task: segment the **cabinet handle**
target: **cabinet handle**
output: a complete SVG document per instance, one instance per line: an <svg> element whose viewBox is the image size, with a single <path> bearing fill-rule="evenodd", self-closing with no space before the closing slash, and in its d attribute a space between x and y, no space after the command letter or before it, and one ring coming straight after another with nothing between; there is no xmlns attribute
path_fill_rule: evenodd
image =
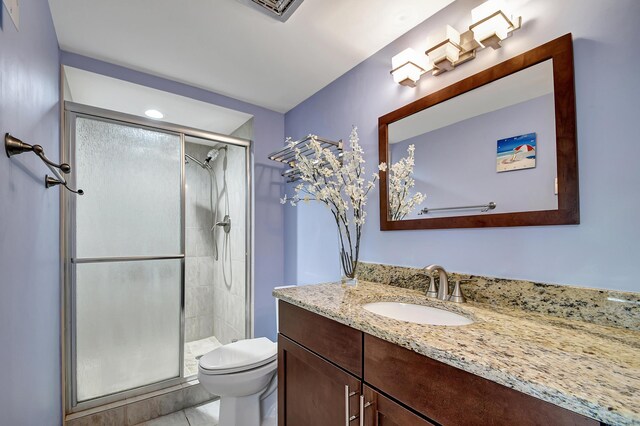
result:
<svg viewBox="0 0 640 426"><path fill-rule="evenodd" d="M345 426L349 426L349 411L350 413L349 406L349 386L345 384L345 389L344 393L345 397Z"/></svg>
<svg viewBox="0 0 640 426"><path fill-rule="evenodd" d="M359 412L360 422L360 426L364 426L365 410L368 407L372 405L372 403L370 402L366 402L365 404L365 399L364 395L360 395L360 408Z"/></svg>
<svg viewBox="0 0 640 426"><path fill-rule="evenodd" d="M349 426L351 421L357 418L359 416L350 416L350 397L355 395L357 393L355 392L350 392L349 386L345 384L345 426Z"/></svg>

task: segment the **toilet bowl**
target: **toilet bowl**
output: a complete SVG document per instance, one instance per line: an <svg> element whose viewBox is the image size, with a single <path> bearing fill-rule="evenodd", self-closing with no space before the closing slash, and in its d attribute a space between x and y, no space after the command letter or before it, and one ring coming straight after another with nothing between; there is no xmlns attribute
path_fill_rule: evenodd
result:
<svg viewBox="0 0 640 426"><path fill-rule="evenodd" d="M259 426L263 424L273 424L276 409L277 367L277 344L262 336L261 338L242 340L219 347L201 357L199 361L198 377L200 382L206 390L220 397L220 411L219 426Z"/></svg>
<svg viewBox="0 0 640 426"><path fill-rule="evenodd" d="M262 336L261 338L247 339L224 345L206 354L199 359L198 377L200 382L206 390L220 397L220 407L219 426L277 426L277 344ZM278 325L279 314L277 297L275 301L276 323L276 331L279 332ZM273 288L277 290L296 286L283 286Z"/></svg>

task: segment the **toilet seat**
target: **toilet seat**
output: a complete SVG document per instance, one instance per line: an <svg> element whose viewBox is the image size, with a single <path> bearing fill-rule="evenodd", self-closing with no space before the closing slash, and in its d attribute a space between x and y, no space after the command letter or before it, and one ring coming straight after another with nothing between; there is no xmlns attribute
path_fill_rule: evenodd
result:
<svg viewBox="0 0 640 426"><path fill-rule="evenodd" d="M259 338L242 340L219 347L206 354L200 358L199 365L201 373L208 375L218 375L229 374L251 370L273 362L277 359L277 344L264 337Z"/></svg>

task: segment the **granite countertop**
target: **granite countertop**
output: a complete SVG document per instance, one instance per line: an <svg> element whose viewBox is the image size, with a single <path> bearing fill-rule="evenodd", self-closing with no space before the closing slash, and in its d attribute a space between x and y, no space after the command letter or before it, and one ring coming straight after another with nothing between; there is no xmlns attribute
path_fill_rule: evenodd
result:
<svg viewBox="0 0 640 426"><path fill-rule="evenodd" d="M611 425L640 425L640 332L554 317L512 309L491 307L476 303L456 304L426 298L423 292L381 284L360 281L356 287L344 287L339 282L279 289L272 292L275 297L439 361L565 408ZM472 318L476 323L460 327L433 326L408 323L377 315L362 308L363 304L378 301L399 301L443 308Z"/></svg>

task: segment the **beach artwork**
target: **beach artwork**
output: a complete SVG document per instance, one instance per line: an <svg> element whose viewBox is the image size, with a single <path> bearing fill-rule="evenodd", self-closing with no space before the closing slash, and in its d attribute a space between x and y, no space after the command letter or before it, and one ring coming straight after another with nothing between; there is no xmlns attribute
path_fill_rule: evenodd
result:
<svg viewBox="0 0 640 426"><path fill-rule="evenodd" d="M501 172L525 169L534 168L536 165L536 133L531 133L499 140L497 142L497 172Z"/></svg>

